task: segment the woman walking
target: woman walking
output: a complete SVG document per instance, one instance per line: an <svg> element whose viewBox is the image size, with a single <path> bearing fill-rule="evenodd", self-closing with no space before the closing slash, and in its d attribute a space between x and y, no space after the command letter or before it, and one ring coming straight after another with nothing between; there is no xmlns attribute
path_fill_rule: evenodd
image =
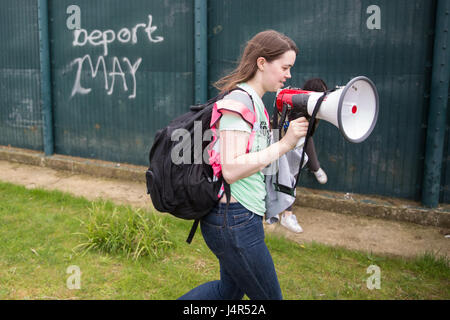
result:
<svg viewBox="0 0 450 320"><path fill-rule="evenodd" d="M273 261L264 240L263 218L265 211L265 201L266 191L262 170L283 155L294 148L300 138L306 136L309 122L303 117L292 121L286 134L279 142L270 145L270 128L268 114L261 98L267 92L275 92L284 86L285 81L291 77L290 71L294 64L298 50L294 42L286 36L273 30L267 30L254 36L247 44L237 68L230 74L218 81L215 85L223 93L238 87L244 90L236 90L224 97L221 103L241 104L256 114L256 121L253 126L244 120L239 114L232 112L224 112L218 125L222 174L231 187L231 197L228 211L226 211L226 197L223 197L215 208L201 220L201 231L207 245L218 258L220 266L220 280L205 283L193 289L179 299L242 299L245 293L250 299L282 299L282 294ZM250 137L253 132L251 149L247 151Z"/></svg>

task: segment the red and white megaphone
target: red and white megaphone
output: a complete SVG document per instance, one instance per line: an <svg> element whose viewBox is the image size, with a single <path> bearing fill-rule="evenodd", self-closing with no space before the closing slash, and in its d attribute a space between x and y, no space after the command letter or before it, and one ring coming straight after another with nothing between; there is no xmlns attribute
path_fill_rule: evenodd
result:
<svg viewBox="0 0 450 320"><path fill-rule="evenodd" d="M316 116L317 119L322 119L336 126L347 140L354 143L359 143L367 139L372 132L377 122L379 106L379 97L375 86L371 80L364 76L360 76L352 79L345 87L339 87L335 90L327 93ZM302 109L311 116L318 100L325 93L321 92L307 91L299 89L287 88L277 93L276 102L279 111L283 113L283 108L294 109Z"/></svg>

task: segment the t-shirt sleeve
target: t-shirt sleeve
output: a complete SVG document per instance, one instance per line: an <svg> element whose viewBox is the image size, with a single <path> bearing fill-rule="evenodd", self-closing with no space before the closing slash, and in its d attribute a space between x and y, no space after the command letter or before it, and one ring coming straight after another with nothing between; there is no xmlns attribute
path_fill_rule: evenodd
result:
<svg viewBox="0 0 450 320"><path fill-rule="evenodd" d="M242 131L246 132L251 133L251 126L237 114L229 113L225 113L221 118L220 120L219 131L229 130Z"/></svg>
<svg viewBox="0 0 450 320"><path fill-rule="evenodd" d="M246 132L251 133L251 128L250 124L245 121L240 115L229 112L222 115L220 120L219 131L229 130L242 131ZM228 95L223 98L226 99L230 99L238 101L243 103L250 111L254 112L253 108L253 104L248 94L244 93L246 92L236 90L232 92Z"/></svg>

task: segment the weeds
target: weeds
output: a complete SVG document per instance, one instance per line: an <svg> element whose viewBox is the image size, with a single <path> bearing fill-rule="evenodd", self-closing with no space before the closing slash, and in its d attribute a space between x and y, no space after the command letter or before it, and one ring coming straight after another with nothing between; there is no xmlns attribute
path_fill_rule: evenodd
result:
<svg viewBox="0 0 450 320"><path fill-rule="evenodd" d="M80 220L81 224L87 228L85 232L76 233L87 240L73 248L73 251L83 256L92 249L96 249L108 253L124 253L127 257L135 260L141 257L146 256L156 259L160 258L162 254L173 246L172 242L168 240L168 236L169 232L162 219L154 214L147 214L140 209L134 209L127 207L121 210L117 207L108 208L108 203L105 201L101 202L92 202L89 210L89 215L86 221Z"/></svg>

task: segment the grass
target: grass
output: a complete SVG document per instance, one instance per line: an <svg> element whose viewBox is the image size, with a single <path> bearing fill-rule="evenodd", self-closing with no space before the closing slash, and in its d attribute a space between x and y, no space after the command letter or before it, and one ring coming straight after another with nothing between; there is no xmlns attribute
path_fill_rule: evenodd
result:
<svg viewBox="0 0 450 320"><path fill-rule="evenodd" d="M135 210L129 207L124 208L116 207L106 201L101 202L93 202L88 210L89 216L86 221L80 220L81 224L87 228L85 232L75 233L85 238L85 242L78 245L74 248L74 252L82 252L83 256L92 249L96 249L108 253L125 253L127 257L136 260L145 256L156 259L162 256L173 244L167 237L168 231L161 218L155 214L150 215L144 212L140 208Z"/></svg>
<svg viewBox="0 0 450 320"><path fill-rule="evenodd" d="M143 211L126 206L119 206L107 201L92 202L82 198L55 191L29 190L23 187L0 182L0 299L175 299L194 287L207 281L217 279L219 272L217 260L207 247L198 231L191 246L184 243L192 223L174 218L169 215ZM284 299L450 299L450 271L448 259L439 258L428 252L416 259L408 259L384 256L332 247L316 243L298 244L283 238L267 235L266 241L275 263ZM369 290L366 283L371 274L366 273L370 264L380 267L380 289ZM81 273L80 289L69 289L67 283L72 274L68 273L71 266L78 266Z"/></svg>

